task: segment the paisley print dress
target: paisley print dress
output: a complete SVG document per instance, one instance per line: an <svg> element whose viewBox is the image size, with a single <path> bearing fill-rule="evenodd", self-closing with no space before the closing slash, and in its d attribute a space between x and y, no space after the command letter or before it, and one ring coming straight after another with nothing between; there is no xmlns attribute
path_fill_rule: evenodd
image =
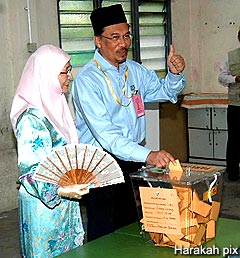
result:
<svg viewBox="0 0 240 258"><path fill-rule="evenodd" d="M16 135L18 144L18 165L20 173L19 180L20 185L19 192L19 213L20 235L22 254L24 258L43 258L54 257L83 244L84 235L79 202L76 200L71 200L62 198L57 194L58 186L53 184L33 180L32 175L41 160L50 152L58 147L66 144L66 142L42 113L38 109L29 108L19 116Z"/></svg>

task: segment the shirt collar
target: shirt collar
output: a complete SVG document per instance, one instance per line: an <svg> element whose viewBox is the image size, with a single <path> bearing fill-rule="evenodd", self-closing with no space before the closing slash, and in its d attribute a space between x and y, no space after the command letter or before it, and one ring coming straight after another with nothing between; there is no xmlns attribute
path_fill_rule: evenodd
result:
<svg viewBox="0 0 240 258"><path fill-rule="evenodd" d="M104 72L106 72L108 70L112 70L117 71L117 68L111 64L100 54L99 49L97 49L95 50L94 59L96 59L99 64ZM124 62L119 65L120 69L120 73L125 72L127 68L127 62L128 61Z"/></svg>

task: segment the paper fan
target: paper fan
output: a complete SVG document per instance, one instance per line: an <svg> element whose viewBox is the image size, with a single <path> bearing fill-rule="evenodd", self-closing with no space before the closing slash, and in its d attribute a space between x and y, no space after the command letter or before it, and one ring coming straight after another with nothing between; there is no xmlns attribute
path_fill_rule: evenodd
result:
<svg viewBox="0 0 240 258"><path fill-rule="evenodd" d="M39 164L34 173L33 179L45 182L49 182L60 186L64 186L76 184L89 184L93 188L105 186L124 182L124 179L122 171L115 159L109 154L97 147L87 144L83 144L69 144L57 148L52 152Z"/></svg>

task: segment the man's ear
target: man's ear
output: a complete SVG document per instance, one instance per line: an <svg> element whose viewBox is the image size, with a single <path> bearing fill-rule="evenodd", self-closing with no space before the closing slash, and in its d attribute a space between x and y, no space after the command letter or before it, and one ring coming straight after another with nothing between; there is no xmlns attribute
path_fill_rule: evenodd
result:
<svg viewBox="0 0 240 258"><path fill-rule="evenodd" d="M94 36L94 41L97 48L101 48L101 36Z"/></svg>

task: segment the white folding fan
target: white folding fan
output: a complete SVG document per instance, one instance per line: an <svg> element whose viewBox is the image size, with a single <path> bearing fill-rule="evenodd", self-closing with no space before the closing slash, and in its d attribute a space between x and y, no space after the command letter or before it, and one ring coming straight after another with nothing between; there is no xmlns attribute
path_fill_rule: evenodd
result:
<svg viewBox="0 0 240 258"><path fill-rule="evenodd" d="M33 178L40 181L53 183L62 186L67 186L77 184L89 184L91 188L101 187L124 182L124 179L122 171L115 159L109 154L97 147L87 144L67 144L56 149L52 152L39 164L34 173Z"/></svg>

